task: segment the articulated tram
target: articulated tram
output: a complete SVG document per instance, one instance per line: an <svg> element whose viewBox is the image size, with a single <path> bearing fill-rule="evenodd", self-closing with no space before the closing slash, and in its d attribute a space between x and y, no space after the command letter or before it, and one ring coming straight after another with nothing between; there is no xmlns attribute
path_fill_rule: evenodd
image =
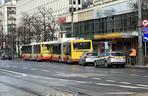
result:
<svg viewBox="0 0 148 96"><path fill-rule="evenodd" d="M46 60L62 62L68 62L66 63L77 62L79 60L81 55L86 51L93 51L92 42L91 40L87 40L74 38L62 38L64 39L60 39L56 41L42 42L36 43L32 43L28 45L25 45L21 46L21 55L22 59L27 60Z"/></svg>

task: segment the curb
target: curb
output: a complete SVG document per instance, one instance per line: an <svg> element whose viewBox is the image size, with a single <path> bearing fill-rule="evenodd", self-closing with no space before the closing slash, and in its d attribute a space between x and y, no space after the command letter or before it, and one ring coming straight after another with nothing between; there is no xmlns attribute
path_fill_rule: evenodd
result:
<svg viewBox="0 0 148 96"><path fill-rule="evenodd" d="M148 93L137 93L139 94L127 95L130 96L148 96Z"/></svg>
<svg viewBox="0 0 148 96"><path fill-rule="evenodd" d="M144 66L138 65L132 65L134 66L130 65L125 66L128 68L148 68L148 65L142 65Z"/></svg>

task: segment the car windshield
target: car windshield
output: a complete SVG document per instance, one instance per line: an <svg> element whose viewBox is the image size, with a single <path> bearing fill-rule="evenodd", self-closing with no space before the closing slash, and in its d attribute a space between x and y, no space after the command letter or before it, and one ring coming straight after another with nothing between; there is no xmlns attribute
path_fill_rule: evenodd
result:
<svg viewBox="0 0 148 96"><path fill-rule="evenodd" d="M111 53L112 56L124 56L124 54L122 53L117 52L119 53Z"/></svg>
<svg viewBox="0 0 148 96"><path fill-rule="evenodd" d="M88 56L98 56L98 54L96 53L87 53Z"/></svg>

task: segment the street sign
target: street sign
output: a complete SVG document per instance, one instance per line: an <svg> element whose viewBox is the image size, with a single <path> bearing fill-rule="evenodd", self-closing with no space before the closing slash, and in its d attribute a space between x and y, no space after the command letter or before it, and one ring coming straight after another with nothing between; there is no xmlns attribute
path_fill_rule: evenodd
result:
<svg viewBox="0 0 148 96"><path fill-rule="evenodd" d="M144 19L142 23L142 24L144 27L148 27L148 19Z"/></svg>
<svg viewBox="0 0 148 96"><path fill-rule="evenodd" d="M148 34L148 27L143 27L143 32L144 34Z"/></svg>
<svg viewBox="0 0 148 96"><path fill-rule="evenodd" d="M144 34L143 38L144 42L148 42L148 34Z"/></svg>

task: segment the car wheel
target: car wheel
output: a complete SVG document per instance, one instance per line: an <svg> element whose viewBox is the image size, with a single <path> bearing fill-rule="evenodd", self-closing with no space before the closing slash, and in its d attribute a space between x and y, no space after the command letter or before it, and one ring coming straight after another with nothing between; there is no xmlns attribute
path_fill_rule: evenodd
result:
<svg viewBox="0 0 148 96"><path fill-rule="evenodd" d="M96 60L94 63L94 67L98 67Z"/></svg>
<svg viewBox="0 0 148 96"><path fill-rule="evenodd" d="M125 68L125 65L121 65L122 68Z"/></svg>
<svg viewBox="0 0 148 96"><path fill-rule="evenodd" d="M85 66L85 62L84 62L80 65Z"/></svg>

